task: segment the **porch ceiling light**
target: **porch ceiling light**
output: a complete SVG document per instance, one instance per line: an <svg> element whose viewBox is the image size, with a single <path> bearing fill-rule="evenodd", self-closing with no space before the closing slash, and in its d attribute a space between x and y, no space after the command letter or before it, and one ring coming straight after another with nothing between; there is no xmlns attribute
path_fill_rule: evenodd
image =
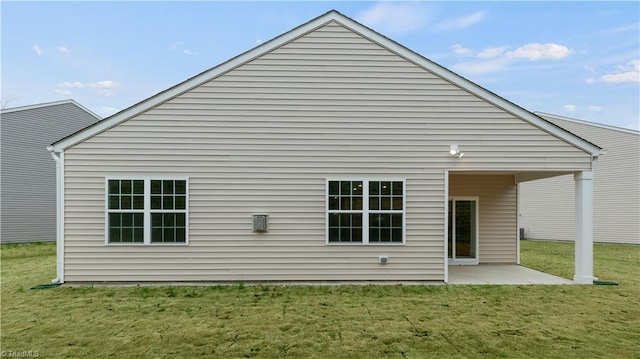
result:
<svg viewBox="0 0 640 359"><path fill-rule="evenodd" d="M459 150L459 146L456 144L454 145L450 145L450 148L449 153L451 156L455 156L458 158L460 158L464 156L464 153Z"/></svg>

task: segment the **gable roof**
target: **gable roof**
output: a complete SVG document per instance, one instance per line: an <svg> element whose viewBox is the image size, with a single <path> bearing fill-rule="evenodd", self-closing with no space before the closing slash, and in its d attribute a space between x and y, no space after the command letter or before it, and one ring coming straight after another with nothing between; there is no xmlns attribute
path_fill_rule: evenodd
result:
<svg viewBox="0 0 640 359"><path fill-rule="evenodd" d="M17 107L5 109L0 110L0 114L3 114L16 112L37 109L46 107L62 105L67 104L72 104L74 105L96 118L96 120L102 120L102 118L85 107L75 101L71 99L66 99L68 100L63 100L59 101L43 103L36 104Z"/></svg>
<svg viewBox="0 0 640 359"><path fill-rule="evenodd" d="M335 22L341 25L413 63L457 86L508 112L552 135L596 157L602 153L601 148L524 109L418 54L394 41L351 19L334 10L332 10L277 37L231 59L130 107L104 120L56 142L52 144L51 151L60 152L70 147L138 115L223 74L331 22Z"/></svg>

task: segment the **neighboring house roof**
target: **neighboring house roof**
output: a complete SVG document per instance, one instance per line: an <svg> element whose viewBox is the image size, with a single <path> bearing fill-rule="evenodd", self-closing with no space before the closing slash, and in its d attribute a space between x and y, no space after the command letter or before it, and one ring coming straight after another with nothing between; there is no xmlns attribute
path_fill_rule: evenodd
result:
<svg viewBox="0 0 640 359"><path fill-rule="evenodd" d="M635 130L631 129L614 126L593 122L571 118L542 112L535 111L534 114L546 119L567 121L575 123L587 125L595 127L601 128L618 131L631 134L640 135L640 131Z"/></svg>
<svg viewBox="0 0 640 359"><path fill-rule="evenodd" d="M23 106L10 108L0 110L0 114L6 114L21 111L36 109L45 107L61 105L66 104L72 104L78 107L86 112L96 118L96 121L101 121L102 118L90 110L78 103L72 99L66 99L68 100L63 100L51 102L43 103L36 104Z"/></svg>
<svg viewBox="0 0 640 359"><path fill-rule="evenodd" d="M121 123L166 101L203 84L235 68L267 53L305 34L330 22L336 22L370 40L377 43L391 51L457 86L530 123L536 127L596 157L603 153L600 147L573 134L495 94L451 71L439 65L386 37L336 11L332 10L269 41L206 71L130 107L96 124L54 143L50 149L55 152L60 152Z"/></svg>

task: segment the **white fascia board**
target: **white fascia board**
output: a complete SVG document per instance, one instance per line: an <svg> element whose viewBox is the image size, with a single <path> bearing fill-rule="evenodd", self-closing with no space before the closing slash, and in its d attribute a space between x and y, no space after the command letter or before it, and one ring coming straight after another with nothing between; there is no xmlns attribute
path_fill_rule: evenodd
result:
<svg viewBox="0 0 640 359"><path fill-rule="evenodd" d="M114 115L78 133L61 140L53 144L57 152L63 150L114 126L132 117L219 76L237 67L309 32L332 21L336 22L344 26L423 68L437 75L459 87L530 123L548 133L596 157L602 153L600 148L572 134L468 80L437 64L390 39L355 21L333 10L242 54L154 96Z"/></svg>
<svg viewBox="0 0 640 359"><path fill-rule="evenodd" d="M596 157L601 154L601 148L545 120L486 89L447 69L437 64L390 39L352 20L342 16L341 19L348 22L346 26L375 42L422 67L461 88L528 122L546 132Z"/></svg>
<svg viewBox="0 0 640 359"><path fill-rule="evenodd" d="M533 113L545 119L564 121L600 128L622 132L636 135L640 135L640 131L610 125L571 118L537 111Z"/></svg>
<svg viewBox="0 0 640 359"><path fill-rule="evenodd" d="M336 12L334 20L353 30L395 53L420 66L459 87L515 115L537 127L595 156L600 155L600 148L556 126L528 111L449 70L435 63L392 40Z"/></svg>

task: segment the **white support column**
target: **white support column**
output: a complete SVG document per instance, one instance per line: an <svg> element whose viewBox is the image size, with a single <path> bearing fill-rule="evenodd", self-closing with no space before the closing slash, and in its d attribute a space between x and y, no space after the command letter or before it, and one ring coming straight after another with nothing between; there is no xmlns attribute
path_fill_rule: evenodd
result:
<svg viewBox="0 0 640 359"><path fill-rule="evenodd" d="M593 276L593 173L589 171L574 173L575 189L575 267L574 282L578 284L593 284L594 277Z"/></svg>

